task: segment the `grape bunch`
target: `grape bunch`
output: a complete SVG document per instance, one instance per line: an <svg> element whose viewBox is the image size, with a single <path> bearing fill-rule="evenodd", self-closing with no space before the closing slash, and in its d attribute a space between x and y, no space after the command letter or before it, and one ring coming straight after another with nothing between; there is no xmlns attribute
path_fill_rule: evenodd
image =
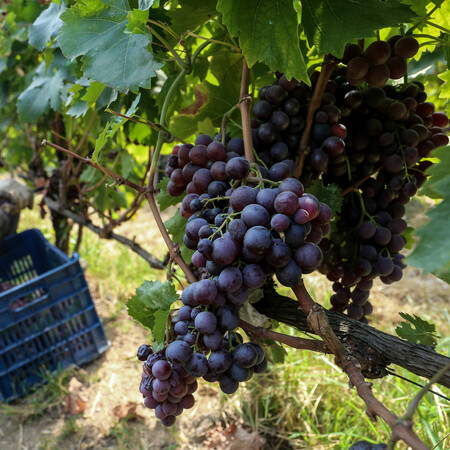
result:
<svg viewBox="0 0 450 450"><path fill-rule="evenodd" d="M360 91L344 80L336 90L336 104L343 112L342 122L348 132L342 161L331 159L322 176L325 184L335 183L344 190L359 180L363 181L358 187L344 197L341 211L337 217L335 230L328 239L321 243L325 256L320 269L333 283L334 294L331 298L332 307L342 312L346 307L349 317L361 320L372 312L372 306L368 300L374 277L379 277L383 283L390 284L400 280L405 266L401 252L407 242L403 236L407 229L407 224L404 218L406 205L426 180L424 170L432 163L426 159L434 147L448 144L448 138L442 129L449 124L444 113L435 112L434 105L427 101L424 86L418 82L399 86L371 87ZM309 163L310 174L315 177L319 175Z"/></svg>
<svg viewBox="0 0 450 450"><path fill-rule="evenodd" d="M288 172L288 166L295 173L295 165L294 161L303 131L306 125L306 116L308 104L313 92L310 87L300 84L294 79L290 81L283 75L271 85L264 86L259 92L259 99L254 105L252 111L255 117L252 121L252 129L253 143L258 156L262 162L272 173L281 175ZM340 111L333 103L333 93L336 88L336 83L330 82L327 86L326 90L322 97L322 106L315 114L310 143L312 151L311 159L319 170L327 165L328 157L342 153L344 146L343 140L346 136L346 129L339 123Z"/></svg>
<svg viewBox="0 0 450 450"><path fill-rule="evenodd" d="M229 205L225 212L220 212L212 219L209 209L205 206L188 220L183 241L188 247L196 250L192 258L192 263L197 267L203 269L203 278L217 277L216 283L220 291L225 293L229 302L240 307L248 297L248 290L260 288L266 283L267 278L275 274L277 279L282 285L290 287L297 285L300 281L303 273L309 273L317 268L322 260L322 252L317 244L330 232L331 211L328 206L320 202L312 195L305 193L301 182L293 178L287 178L279 183L277 187L254 187L243 185L231 190L230 196L226 198ZM196 203L198 199L191 200L190 208L197 209ZM208 204L209 200L203 202Z"/></svg>
<svg viewBox="0 0 450 450"><path fill-rule="evenodd" d="M198 386L197 378L202 378L209 382L219 382L221 390L227 394L232 394L237 390L240 382L248 381L254 373L263 373L268 366L263 349L256 343L244 343L240 333L231 334L225 330L231 327L237 328L237 321L229 321L224 327L224 314L218 311L216 315L204 308L192 308L184 305L173 320L174 340L163 350L154 353L149 345L143 345L138 349L137 356L139 360L144 362L140 391L144 395L144 406L155 410L155 414L164 426L172 426L183 410L192 408L195 403L194 393ZM190 340L188 336L194 336L194 340Z"/></svg>
<svg viewBox="0 0 450 450"><path fill-rule="evenodd" d="M407 71L407 59L413 57L417 52L419 48L418 41L412 36L408 36L394 35L386 41L379 40L371 43L363 52L360 46L355 44L347 44L341 61L346 65L346 80L353 86L360 86L365 80L369 86L384 86L389 79L399 79L404 77Z"/></svg>

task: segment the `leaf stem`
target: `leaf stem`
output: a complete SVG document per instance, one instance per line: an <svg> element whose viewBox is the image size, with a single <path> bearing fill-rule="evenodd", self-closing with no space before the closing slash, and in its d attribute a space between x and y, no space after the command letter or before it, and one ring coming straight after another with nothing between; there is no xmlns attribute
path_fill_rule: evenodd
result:
<svg viewBox="0 0 450 450"><path fill-rule="evenodd" d="M408 30L406 34L408 35L412 34L413 30L420 26L422 22L427 20L427 17L431 17L431 15L440 7L437 5L429 11L425 17L419 19L418 23L417 23Z"/></svg>
<svg viewBox="0 0 450 450"><path fill-rule="evenodd" d="M214 43L230 47L231 48L236 51L236 52L241 53L241 49L238 47L232 44L202 36L199 35L192 32L188 30L181 36L182 38L187 35L200 39L205 40L211 43Z"/></svg>
<svg viewBox="0 0 450 450"><path fill-rule="evenodd" d="M147 24L146 27L155 37L157 37L160 41L173 56L177 63L180 67L182 69L189 69L190 65L184 61L183 60L178 54L168 43L162 36L151 27Z"/></svg>
<svg viewBox="0 0 450 450"><path fill-rule="evenodd" d="M126 119L136 123L144 124L157 131L162 131L166 133L166 140L171 142L172 140L176 140L183 143L187 143L183 140L175 136L168 130L160 125L150 121L140 116L136 115L133 117L130 117L107 108L105 111L109 113ZM133 118L138 116L140 120Z"/></svg>
<svg viewBox="0 0 450 450"><path fill-rule="evenodd" d="M237 109L239 108L239 103L238 103L228 110L223 116L221 124L221 140L222 144L225 144L226 128L227 121L229 116Z"/></svg>
<svg viewBox="0 0 450 450"><path fill-rule="evenodd" d="M428 34L415 34L411 36L417 38L417 37L424 38L428 38L432 40L433 41L445 46L450 46L450 42L444 40Z"/></svg>

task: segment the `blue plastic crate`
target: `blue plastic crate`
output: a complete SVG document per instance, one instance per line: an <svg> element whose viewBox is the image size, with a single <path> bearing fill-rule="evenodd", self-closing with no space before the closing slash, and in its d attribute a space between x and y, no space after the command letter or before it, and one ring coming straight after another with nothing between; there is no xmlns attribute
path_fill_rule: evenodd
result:
<svg viewBox="0 0 450 450"><path fill-rule="evenodd" d="M81 365L90 361L102 354L110 345L94 306L77 254L70 258L47 241L39 230L32 229L10 237L0 244L0 282L13 287L0 294L0 401L9 401L24 394L34 385L42 381L42 373L51 371L74 364Z"/></svg>

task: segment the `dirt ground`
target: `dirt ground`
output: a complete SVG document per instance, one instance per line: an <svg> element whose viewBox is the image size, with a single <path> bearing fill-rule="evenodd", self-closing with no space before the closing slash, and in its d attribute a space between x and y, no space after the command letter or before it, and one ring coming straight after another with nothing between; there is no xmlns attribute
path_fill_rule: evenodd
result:
<svg viewBox="0 0 450 450"><path fill-rule="evenodd" d="M260 448L261 441L258 435L249 433L233 416L230 407L221 399L213 385L202 385L196 395L196 404L193 409L183 413L177 420L178 425L174 430L164 428L154 416L153 411L143 408L142 397L138 390L142 367L135 360L135 352L139 345L148 341L148 331L129 319L124 307L118 314L111 315L111 299L101 294L97 288L99 280L88 280L98 313L102 317L111 346L107 352L95 361L73 375L83 383L81 394L86 401L85 409L78 415L71 415L64 412L64 396L57 399L43 415L24 421L31 407L27 398L15 402L14 406L23 407L23 413L15 414L0 408L0 450L66 449L173 449L236 448L245 449ZM426 304L427 315L440 314L450 295L450 287L433 276L425 276L417 269L408 268L403 279L390 287L377 282L373 291L375 311L375 321L387 323L395 317L401 307L411 313L421 314L421 308ZM135 223L132 230L150 241L156 237L156 227L146 224ZM223 444L230 432L235 436L239 435L234 446ZM124 229L123 233L128 234L130 230ZM227 434L221 431L227 428ZM148 230L147 236L142 232Z"/></svg>

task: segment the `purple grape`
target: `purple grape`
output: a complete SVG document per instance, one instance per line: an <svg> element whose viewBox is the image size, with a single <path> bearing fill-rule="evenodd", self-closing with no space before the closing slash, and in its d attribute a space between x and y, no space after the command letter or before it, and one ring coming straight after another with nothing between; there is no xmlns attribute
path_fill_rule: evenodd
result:
<svg viewBox="0 0 450 450"><path fill-rule="evenodd" d="M171 342L166 349L166 356L167 360L173 364L183 364L189 360L192 354L192 350L190 346L186 342L176 340L178 341Z"/></svg>
<svg viewBox="0 0 450 450"><path fill-rule="evenodd" d="M238 344L233 353L233 363L234 363L243 368L249 368L255 365L258 359L258 353L252 345L248 343Z"/></svg>
<svg viewBox="0 0 450 450"><path fill-rule="evenodd" d="M232 379L238 382L244 382L250 380L253 374L253 371L249 368L244 368L234 363L233 363L230 368L229 373Z"/></svg>
<svg viewBox="0 0 450 450"><path fill-rule="evenodd" d="M227 265L232 263L238 255L239 249L231 238L222 237L217 239L213 243L213 248L212 257L215 262L222 265Z"/></svg>
<svg viewBox="0 0 450 450"><path fill-rule="evenodd" d="M313 270L320 266L323 257L322 252L319 246L315 244L308 242L298 247L295 252L295 260L298 265L304 270Z"/></svg>
<svg viewBox="0 0 450 450"><path fill-rule="evenodd" d="M280 239L274 239L271 247L267 253L265 254L265 258L268 263L272 266L276 268L280 268L286 266L290 260L291 251L288 245Z"/></svg>
<svg viewBox="0 0 450 450"><path fill-rule="evenodd" d="M284 214L276 214L272 217L271 222L271 226L275 231L282 232L284 231L290 226L291 222L289 218L289 217Z"/></svg>
<svg viewBox="0 0 450 450"><path fill-rule="evenodd" d="M200 305L207 305L212 303L217 294L217 289L216 285L213 280L205 279L195 283L194 294L194 298L196 303Z"/></svg>
<svg viewBox="0 0 450 450"><path fill-rule="evenodd" d="M216 329L217 325L217 320L215 315L211 312L207 311L204 311L199 313L195 319L195 326L200 333L205 334L209 334L213 333Z"/></svg>
<svg viewBox="0 0 450 450"><path fill-rule="evenodd" d="M231 159L227 162L226 167L226 173L229 178L238 180L243 179L247 177L250 171L250 165L248 161L243 157L239 157Z"/></svg>
<svg viewBox="0 0 450 450"><path fill-rule="evenodd" d="M244 222L240 219L233 219L228 225L228 231L233 239L235 239L239 241L243 240L244 236L248 229Z"/></svg>
<svg viewBox="0 0 450 450"><path fill-rule="evenodd" d="M237 381L230 377L226 375L220 379L220 389L226 394L230 395L237 391L239 384Z"/></svg>
<svg viewBox="0 0 450 450"><path fill-rule="evenodd" d="M206 347L212 350L217 350L221 348L222 344L222 334L217 330L210 334L208 334L203 336L203 342Z"/></svg>
<svg viewBox="0 0 450 450"><path fill-rule="evenodd" d="M225 350L222 349L211 352L209 356L208 361L208 365L210 370L216 373L222 373L229 369L232 363L232 358L231 353Z"/></svg>
<svg viewBox="0 0 450 450"><path fill-rule="evenodd" d="M278 188L265 188L258 192L256 199L256 203L261 206L265 208L269 213L271 213L275 211L274 204L275 199L279 192Z"/></svg>
<svg viewBox="0 0 450 450"><path fill-rule="evenodd" d="M206 356L201 353L194 353L188 362L183 365L186 371L191 375L197 378L203 377L208 370L208 365L207 361Z"/></svg>
<svg viewBox="0 0 450 450"><path fill-rule="evenodd" d="M293 258L290 259L287 265L276 270L276 277L279 282L284 286L288 287L292 287L297 285L301 282L302 274L301 268L297 264Z"/></svg>
<svg viewBox="0 0 450 450"><path fill-rule="evenodd" d="M241 287L243 280L243 275L241 271L236 267L228 267L221 272L219 276L219 283L220 289L226 292L232 292L237 290Z"/></svg>
<svg viewBox="0 0 450 450"><path fill-rule="evenodd" d="M270 219L270 215L264 207L257 204L250 204L245 207L242 211L241 215L241 219L245 224L249 228L257 226L261 226L265 227L268 226Z"/></svg>
<svg viewBox="0 0 450 450"><path fill-rule="evenodd" d="M262 268L257 264L250 264L245 266L242 272L243 278L243 282L246 287L250 289L254 289L262 287L266 281L266 275Z"/></svg>
<svg viewBox="0 0 450 450"><path fill-rule="evenodd" d="M271 247L272 241L271 235L268 229L262 226L256 226L249 229L246 233L244 237L244 248L245 248L252 253L257 254L262 254L266 252Z"/></svg>
<svg viewBox="0 0 450 450"><path fill-rule="evenodd" d="M280 214L284 214L290 216L294 214L298 208L299 204L299 200L298 196L294 193L289 191L280 192L275 199L274 205L276 212Z"/></svg>
<svg viewBox="0 0 450 450"><path fill-rule="evenodd" d="M230 205L235 212L240 212L248 205L256 203L256 196L257 194L255 190L248 186L240 186L231 194L230 201Z"/></svg>
<svg viewBox="0 0 450 450"><path fill-rule="evenodd" d="M156 361L152 368L152 373L154 377L161 381L166 380L170 377L172 373L172 369L170 365L167 361L163 360L158 360L160 361Z"/></svg>

